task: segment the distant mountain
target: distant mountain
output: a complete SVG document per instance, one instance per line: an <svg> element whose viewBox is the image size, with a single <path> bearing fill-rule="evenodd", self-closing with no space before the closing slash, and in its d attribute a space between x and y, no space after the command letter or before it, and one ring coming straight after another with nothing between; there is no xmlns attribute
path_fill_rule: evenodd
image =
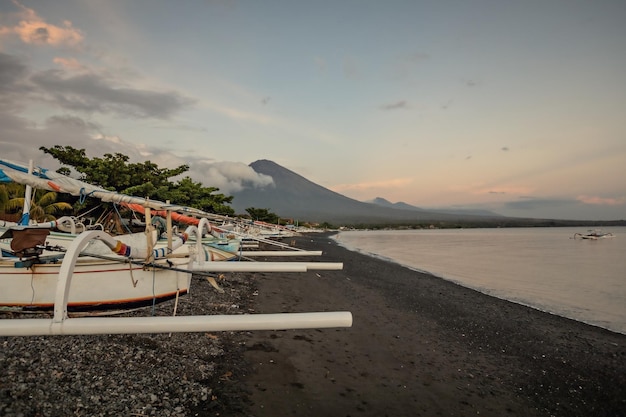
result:
<svg viewBox="0 0 626 417"><path fill-rule="evenodd" d="M399 209L410 210L425 211L418 207L410 205L406 203L402 202L392 203L385 199L380 197L376 197L375 199L365 202L386 207L394 208Z"/></svg>
<svg viewBox="0 0 626 417"><path fill-rule="evenodd" d="M258 173L270 176L275 180L273 185L261 188L250 187L238 192L232 193L233 199L232 206L237 214L245 214L245 209L251 207L267 209L284 218L339 224L412 222L472 220L473 216L469 216L435 212L422 210L406 204L412 209L407 209L362 202L349 198L318 185L295 173L269 160L258 160L249 165Z"/></svg>
<svg viewBox="0 0 626 417"><path fill-rule="evenodd" d="M504 217L489 210L479 209L446 208L438 208L429 211L440 213L444 213L456 215L469 215L476 216L499 217ZM366 202L386 207L408 210L424 211L424 209L401 202L393 203L381 197L378 197L374 199Z"/></svg>

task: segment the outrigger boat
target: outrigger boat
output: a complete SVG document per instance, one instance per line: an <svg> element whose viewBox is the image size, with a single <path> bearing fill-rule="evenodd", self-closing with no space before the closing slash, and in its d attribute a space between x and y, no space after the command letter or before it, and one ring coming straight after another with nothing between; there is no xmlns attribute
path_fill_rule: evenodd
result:
<svg viewBox="0 0 626 417"><path fill-rule="evenodd" d="M302 272L312 269L342 269L342 263L312 263L212 262L202 244L202 234L195 225L189 231L196 235L195 251L174 252L184 247L189 233L174 238L171 225L171 212L176 212L210 217L214 216L196 209L114 193L46 170L25 171L23 165L0 160L0 182L12 181L36 188L65 192L78 196L92 195L104 201L142 204L146 209L165 210L167 217L167 244L163 247L152 245L151 210L146 212L146 249L130 246L101 230L87 230L73 236L65 253L43 256L43 249L49 247L41 243L50 235L45 225L25 225L9 227L2 237L9 239L13 256L0 258L0 305L46 306L54 309L53 319L0 319L0 335L40 335L177 332L235 330L258 330L339 327L351 327L352 315L348 312L271 314L265 315L114 318L68 318L68 308L75 306L101 306L132 302L154 301L179 296L189 291L192 274L207 272L248 271L285 271ZM111 252L108 256L87 252L98 245L107 247Z"/></svg>
<svg viewBox="0 0 626 417"><path fill-rule="evenodd" d="M131 196L107 190L40 167L34 167L6 160L0 159L0 182L14 182L26 185L27 187L65 193L84 199L90 197L119 205L152 218L157 216L166 217L170 215L173 220L197 226L201 233L203 244L231 253L243 248L258 247L259 242L271 245L281 250L297 252L298 255L312 255L317 256L322 253L306 251L274 240L252 235L247 232L251 230L256 235L261 222L253 222L207 212L194 208ZM65 232L73 234L92 228L104 227L100 224L86 226L68 216L54 222L39 224L40 227L56 228ZM56 235L52 231L49 239L68 239L68 235ZM175 229L169 224L165 224L162 229L167 229L167 233ZM190 234L191 243L195 241L195 234ZM199 224L204 220L204 225Z"/></svg>
<svg viewBox="0 0 626 417"><path fill-rule="evenodd" d="M594 230L588 230L587 234L575 233L574 235L574 239L580 238L581 239L595 240L609 238L613 238L614 236L612 233L608 232L603 232L597 229L592 229Z"/></svg>
<svg viewBox="0 0 626 417"><path fill-rule="evenodd" d="M95 253L90 256L83 254L75 260L74 273L77 277L69 293L68 307L72 309L100 309L147 305L164 301L187 293L190 290L192 271L188 269L193 258L168 258L153 250L150 254L127 245L105 233L97 241L108 249L108 256ZM48 251L42 256L49 230L45 228L26 226L16 226L8 229L0 238L11 239L10 246L15 256L0 258L0 306L27 309L51 309L54 305L55 293L58 276L65 253L65 248L57 246L58 252ZM177 244L182 246L182 237Z"/></svg>

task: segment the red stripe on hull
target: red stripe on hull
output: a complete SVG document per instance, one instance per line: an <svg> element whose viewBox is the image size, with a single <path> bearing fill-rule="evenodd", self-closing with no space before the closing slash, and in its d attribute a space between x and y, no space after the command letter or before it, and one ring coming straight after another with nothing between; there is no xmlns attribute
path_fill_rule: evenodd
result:
<svg viewBox="0 0 626 417"><path fill-rule="evenodd" d="M112 308L127 305L148 305L155 301L158 303L173 298L178 294L179 296L187 294L188 290L179 290L181 291L161 294L157 296L153 297L134 298L113 300L106 300L95 302L68 302L68 308L72 308L76 310L85 309L93 309L99 307L105 308L106 307ZM2 304L6 307L21 307L27 309L37 309L48 310L54 308L54 303L40 303L27 305L19 304Z"/></svg>

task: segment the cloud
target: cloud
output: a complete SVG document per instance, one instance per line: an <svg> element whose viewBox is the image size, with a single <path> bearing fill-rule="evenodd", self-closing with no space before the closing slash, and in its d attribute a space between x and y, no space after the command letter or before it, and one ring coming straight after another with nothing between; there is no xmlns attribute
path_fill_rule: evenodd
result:
<svg viewBox="0 0 626 417"><path fill-rule="evenodd" d="M106 135L100 132L100 126L75 116L54 116L48 119L44 125L36 127L17 117L8 117L0 113L0 154L2 158L22 162L33 159L36 165L55 170L61 165L55 159L39 150L41 146L48 148L58 145L84 149L88 158L101 157L107 153L120 153L128 156L131 163L143 162L149 160L162 168L173 168L187 163L191 169L183 174L206 186L219 188L220 192L228 195L245 187L259 187L273 185L272 177L256 173L250 166L240 162L222 162L208 161L203 158L186 157L184 159L166 150L141 144L129 143L118 136ZM6 133L9 128L14 134Z"/></svg>
<svg viewBox="0 0 626 417"><path fill-rule="evenodd" d="M610 220L623 219L623 214L626 207L626 198L605 198L582 196L574 199L564 198L540 198L529 196L523 197L516 201L511 201L500 204L500 208L493 208L498 212L507 216L551 219L592 220Z"/></svg>
<svg viewBox="0 0 626 417"><path fill-rule="evenodd" d="M131 88L120 85L117 81L95 72L73 75L61 70L46 70L30 76L30 80L48 100L61 107L68 110L90 113L96 112L106 114L110 113L120 117L132 117L143 118L147 117L167 119L182 109L190 106L195 101L174 91L166 92Z"/></svg>
<svg viewBox="0 0 626 417"><path fill-rule="evenodd" d="M58 161L38 149L43 146L51 149L54 145L69 146L85 150L88 157L101 157L107 153L121 153L128 156L131 162L143 162L149 159L161 167L173 168L187 163L191 169L185 174L206 186L218 187L225 194L242 189L244 185L257 186L271 185L274 181L269 177L257 174L251 167L239 162L207 162L206 159L189 157L183 159L166 150L137 143L130 143L118 136L108 134L99 123L79 116L76 112L72 114L59 114L50 116L42 123L36 123L21 115L17 109L27 103L33 102L35 97L51 97L55 95L50 92L57 90L58 94L72 95L79 98L95 98L106 86L98 85L98 79L83 79L83 85L75 79L65 85L62 79L59 86L54 86L44 83L30 83L28 68L16 58L9 55L0 53L0 110L0 156L4 159L27 162L31 159L38 165L54 170L59 167ZM148 103L144 104L140 103L135 106L141 109L144 115L150 113L156 115L168 111L174 111L175 106L157 111ZM116 105L110 99L107 105ZM72 106L60 106L66 108L75 108ZM90 90L94 85L96 90Z"/></svg>
<svg viewBox="0 0 626 417"><path fill-rule="evenodd" d="M124 82L104 71L95 70L81 64L76 60L56 60L64 67L60 69L50 69L32 73L25 63L15 56L0 52L0 98L4 102L11 101L11 105L33 103L42 101L66 110L91 114L95 113L110 114L122 118L145 118L168 119L177 113L195 104L195 100L174 91L158 91L154 89L141 89L127 87ZM11 97L1 97L11 93Z"/></svg>
<svg viewBox="0 0 626 417"><path fill-rule="evenodd" d="M0 51L0 158L23 162L32 159L35 164L54 170L61 166L55 159L39 150L40 147L67 146L85 150L87 157L101 157L106 153L127 155L130 162L142 162L149 160L164 168L173 168L187 163L191 169L183 174L208 187L216 187L225 194L240 190L245 186L259 187L273 184L273 178L255 172L251 167L240 162L217 162L194 156L182 158L167 150L145 144L128 142L118 135L112 135L100 124L92 119L92 115L112 115L119 118L149 118L170 121L174 115L196 104L195 100L175 91L136 86L146 84L146 80L126 68L100 69L86 64L76 57L56 57L52 60L57 67L34 70L23 57ZM0 40L13 39L28 44L42 46L80 46L84 39L83 34L68 21L56 26L46 22L32 10L14 1L19 11L8 17L18 24L0 26ZM275 123L272 119L216 105L214 110L238 120L252 120L261 124ZM49 105L53 112L44 122L34 122L24 110L43 103ZM60 110L62 114L54 114L54 109Z"/></svg>
<svg viewBox="0 0 626 417"><path fill-rule="evenodd" d="M590 196L582 195L574 199L546 198L524 197L517 201L513 201L505 203L505 207L509 209L520 210L539 210L559 208L579 206L585 205L604 206L621 206L626 204L626 197L614 198L606 198L595 196Z"/></svg>
<svg viewBox="0 0 626 417"><path fill-rule="evenodd" d="M251 167L240 162L222 162L208 161L204 158L187 157L183 159L169 151L159 148L125 141L122 137L107 133L101 124L80 115L109 114L119 117L151 118L166 120L196 102L175 91L159 91L147 88L131 88L115 74L125 74L124 70L114 73L92 68L75 58L57 58L53 60L60 68L34 71L18 56L0 52L0 154L2 158L22 162L32 159L36 164L54 170L60 166L57 160L39 150L41 146L48 148L58 145L84 149L88 157L101 157L107 153L120 153L128 156L130 162L142 162L150 160L162 168L173 168L185 164L190 166L189 171L183 174L204 185L219 188L221 193L228 194L240 190L245 186L265 186L273 184L272 178L255 172ZM53 114L40 124L31 120L21 111L42 101L65 112L62 114ZM273 123L268 119L223 108L222 113L236 119L254 120L258 123Z"/></svg>
<svg viewBox="0 0 626 417"><path fill-rule="evenodd" d="M504 208L515 210L541 210L551 208L567 207L579 203L575 200L571 199L552 199L548 198L544 199L538 198L527 197L516 201L512 201L504 203Z"/></svg>
<svg viewBox="0 0 626 417"><path fill-rule="evenodd" d="M202 182L206 186L218 187L221 193L228 194L240 191L246 187L266 187L274 184L272 177L262 174L257 173L253 168L241 162L235 162L225 161L208 163L200 161L189 161L190 170L187 174L196 181Z"/></svg>
<svg viewBox="0 0 626 417"><path fill-rule="evenodd" d="M86 71L89 69L85 65L81 63L75 58L69 58L55 57L53 60L54 63L66 69L74 71Z"/></svg>
<svg viewBox="0 0 626 417"><path fill-rule="evenodd" d="M20 9L17 14L20 20L18 24L12 27L6 26L0 27L0 37L17 36L23 43L36 45L63 46L75 47L80 45L83 41L84 37L80 30L74 28L70 21L63 21L61 26L50 24L46 22L36 14L34 10L26 7L14 0L13 3Z"/></svg>
<svg viewBox="0 0 626 417"><path fill-rule="evenodd" d="M498 195L521 196L528 195L534 191L531 187L522 185L500 185L498 186L486 185L482 182L479 183L458 185L450 187L451 191L481 196L494 196Z"/></svg>
<svg viewBox="0 0 626 417"><path fill-rule="evenodd" d="M480 82L472 79L462 79L462 82L465 86L470 87L474 87L480 84Z"/></svg>
<svg viewBox="0 0 626 417"><path fill-rule="evenodd" d="M57 144L72 146L76 148L85 148L91 151L95 151L94 155L100 156L107 152L115 152L114 147L94 146L92 137L99 131L99 126L95 123L86 121L76 116L64 115L56 115L49 118L43 123L37 124L21 116L0 111L0 156L5 159L14 160L20 162L26 162L32 158L36 164L45 166L51 169L56 169L59 165L52 157L45 155L38 149L42 146L51 147Z"/></svg>
<svg viewBox="0 0 626 417"><path fill-rule="evenodd" d="M9 89L23 79L27 71L26 65L18 58L12 55L0 52L0 89L3 90Z"/></svg>
<svg viewBox="0 0 626 417"><path fill-rule="evenodd" d="M580 195L582 196L578 196L576 200L581 202L585 204L594 205L613 206L617 206L626 204L626 197L612 198L606 198L595 196Z"/></svg>
<svg viewBox="0 0 626 417"><path fill-rule="evenodd" d="M28 94L33 88L28 85L26 78L28 74L28 68L21 60L14 56L0 52L0 111L15 112L22 108L21 104L23 101L24 94Z"/></svg>
<svg viewBox="0 0 626 417"><path fill-rule="evenodd" d="M204 105L211 110L232 119L236 120L251 121L258 124L263 125L275 125L279 122L267 116L243 111L230 107L219 104L205 102Z"/></svg>
<svg viewBox="0 0 626 417"><path fill-rule="evenodd" d="M380 107L384 110L392 110L405 109L409 107L407 102L403 100L397 102L383 105Z"/></svg>
<svg viewBox="0 0 626 417"><path fill-rule="evenodd" d="M150 148L144 146L137 149L144 157L161 167L173 168L185 164L189 166L189 170L181 175L188 176L195 181L201 183L205 186L219 188L219 192L228 195L246 188L259 188L274 185L273 177L258 173L248 165L241 162L207 160L203 157L188 156L183 159L166 150ZM124 142L120 145L125 146Z"/></svg>
<svg viewBox="0 0 626 417"><path fill-rule="evenodd" d="M63 128L67 127L72 128L76 128L87 131L97 131L102 127L96 123L86 121L77 116L65 115L56 115L49 117L46 121L46 126L59 126Z"/></svg>

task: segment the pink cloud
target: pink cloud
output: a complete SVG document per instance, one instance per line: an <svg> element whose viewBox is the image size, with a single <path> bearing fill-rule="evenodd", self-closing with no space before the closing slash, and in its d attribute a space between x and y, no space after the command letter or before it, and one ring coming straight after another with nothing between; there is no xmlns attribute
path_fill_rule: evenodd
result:
<svg viewBox="0 0 626 417"><path fill-rule="evenodd" d="M58 57L54 58L53 62L68 70L72 70L76 71L87 72L88 68L84 65L74 58L62 58Z"/></svg>
<svg viewBox="0 0 626 417"><path fill-rule="evenodd" d="M577 200L586 204L599 205L603 205L614 206L621 205L626 203L626 197L616 198L605 198L594 196L581 195L577 197Z"/></svg>
<svg viewBox="0 0 626 417"><path fill-rule="evenodd" d="M37 15L35 11L24 6L15 0L12 2L22 10L18 15L21 20L16 26L10 27L0 27L0 36L17 35L24 43L37 45L64 46L78 46L84 39L83 35L78 29L74 28L71 22L66 20L61 26L50 24Z"/></svg>

